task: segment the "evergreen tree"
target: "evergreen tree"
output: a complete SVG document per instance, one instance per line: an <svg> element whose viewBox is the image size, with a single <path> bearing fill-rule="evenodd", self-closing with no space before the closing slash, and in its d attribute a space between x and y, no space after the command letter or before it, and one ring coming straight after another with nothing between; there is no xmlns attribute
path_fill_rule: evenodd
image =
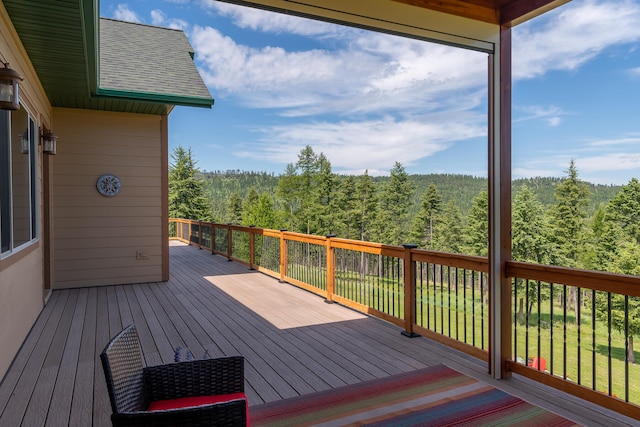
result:
<svg viewBox="0 0 640 427"><path fill-rule="evenodd" d="M356 193L356 177L349 175L339 181L339 188L335 200L336 209L334 209L336 228L334 232L338 236L350 239L359 239L359 232L357 222Z"/></svg>
<svg viewBox="0 0 640 427"><path fill-rule="evenodd" d="M321 153L317 158L316 174L313 178L316 183L315 188L314 199L311 206L311 222L313 227L311 234L327 235L336 232L337 225L336 220L337 217L336 212L345 207L337 206L336 194L338 189L338 182L336 176L332 173L331 165L325 155Z"/></svg>
<svg viewBox="0 0 640 427"><path fill-rule="evenodd" d="M527 185L523 184L515 196L512 214L512 255L515 260L538 263L548 263L550 248L546 234L547 227L545 219L543 206ZM518 319L524 322L524 306L526 291L529 303L526 311L530 314L535 301L537 301L538 294L536 286L529 286L525 289L526 280L516 279L514 291L519 295ZM541 295L542 300L548 299L548 295Z"/></svg>
<svg viewBox="0 0 640 427"><path fill-rule="evenodd" d="M377 235L374 224L378 213L378 201L375 183L366 170L365 173L357 178L356 182L354 204L354 223L357 227L358 239L365 241L377 241Z"/></svg>
<svg viewBox="0 0 640 427"><path fill-rule="evenodd" d="M442 209L442 198L438 192L437 187L432 183L424 193L421 200L420 210L414 219L411 232L411 241L416 243L420 247L427 249L433 249L433 240L435 219Z"/></svg>
<svg viewBox="0 0 640 427"><path fill-rule="evenodd" d="M550 210L550 224L552 231L552 241L554 245L555 264L571 267L583 267L581 255L584 255L590 233L586 223L587 213L586 209L589 203L590 192L587 185L582 181L578 179L578 173L575 162L571 160L566 178L559 184L555 191L556 203Z"/></svg>
<svg viewBox="0 0 640 427"><path fill-rule="evenodd" d="M480 256L488 256L488 191L482 191L475 198L468 215L467 221L467 225L465 229L465 253Z"/></svg>
<svg viewBox="0 0 640 427"><path fill-rule="evenodd" d="M295 164L288 164L284 174L279 178L276 190L277 195L284 205L283 214L285 226L290 230L297 230L298 227L297 214L300 204L298 197L298 184L299 178L297 174L297 170Z"/></svg>
<svg viewBox="0 0 640 427"><path fill-rule="evenodd" d="M623 186L621 191L609 202L610 210L610 219L618 224L624 232L626 234L637 243L640 243L640 181L636 178L632 178L627 185Z"/></svg>
<svg viewBox="0 0 640 427"><path fill-rule="evenodd" d="M615 273L640 275L640 183L636 178L632 178L628 184L622 187L622 191L611 200L604 209L604 213L598 215L598 221L593 220L595 233L599 238L597 254L597 265L600 269ZM611 294L610 298L605 294L599 293L596 302L597 314L600 320L607 321L611 318L612 327L619 332L627 335L629 361L635 364L634 347L634 336L640 335L640 297L625 297L619 294Z"/></svg>
<svg viewBox="0 0 640 427"><path fill-rule="evenodd" d="M255 211L256 211L260 196L254 187L251 187L248 192L243 203L242 208L243 225L258 225L255 221Z"/></svg>
<svg viewBox="0 0 640 427"><path fill-rule="evenodd" d="M416 187L410 182L407 174L401 163L396 162L390 172L390 181L384 186L380 201L379 227L381 231L382 243L394 245L401 245L406 242L409 221L408 214L410 202Z"/></svg>
<svg viewBox="0 0 640 427"><path fill-rule="evenodd" d="M556 203L550 210L550 228L552 232L550 239L553 244L553 257L551 261L557 264L570 267L584 268L591 252L590 246L592 242L590 229L587 225L587 213L586 209L589 204L590 191L587 185L582 181L578 179L578 174L575 162L571 160L566 178L559 184L555 191ZM567 309L574 308L577 312L577 287L568 287L568 300Z"/></svg>
<svg viewBox="0 0 640 427"><path fill-rule="evenodd" d="M544 208L535 195L526 184L523 184L515 196L513 207L512 220L512 253L513 259L521 261L539 263L547 263L551 251L546 230L548 226L545 219Z"/></svg>
<svg viewBox="0 0 640 427"><path fill-rule="evenodd" d="M228 200L225 218L225 222L229 223L240 224L242 220L243 212L242 199L237 192L233 192Z"/></svg>
<svg viewBox="0 0 640 427"><path fill-rule="evenodd" d="M279 229L280 225L274 209L274 204L271 196L265 192L260 194L255 202L251 204L249 209L246 213L246 225L254 225L261 228Z"/></svg>
<svg viewBox="0 0 640 427"><path fill-rule="evenodd" d="M178 145L172 154L172 162L169 167L169 216L173 218L180 218L212 221L211 207L204 193L203 180L196 178L199 172L193 159L191 149L186 150L182 147Z"/></svg>
<svg viewBox="0 0 640 427"><path fill-rule="evenodd" d="M307 234L311 234L312 222L314 218L314 203L315 193L317 186L317 174L319 166L318 161L318 157L314 152L311 146L307 146L303 148L298 156L298 161L295 166L299 172L297 190L297 196L300 201L300 209L298 214L299 222L302 227L301 231Z"/></svg>
<svg viewBox="0 0 640 427"><path fill-rule="evenodd" d="M444 207L441 213L438 215L434 229L434 249L441 252L458 253L462 253L463 224L460 212L454 200L450 200Z"/></svg>

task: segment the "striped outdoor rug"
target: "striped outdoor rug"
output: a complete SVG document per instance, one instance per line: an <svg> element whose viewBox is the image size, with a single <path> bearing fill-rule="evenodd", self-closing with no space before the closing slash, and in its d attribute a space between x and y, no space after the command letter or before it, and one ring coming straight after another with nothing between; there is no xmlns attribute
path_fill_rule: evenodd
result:
<svg viewBox="0 0 640 427"><path fill-rule="evenodd" d="M258 426L383 426L396 427L413 426L541 426L548 427L577 425L569 420L532 405L443 365L438 365L428 368L288 399L264 404L250 408L251 426Z"/></svg>

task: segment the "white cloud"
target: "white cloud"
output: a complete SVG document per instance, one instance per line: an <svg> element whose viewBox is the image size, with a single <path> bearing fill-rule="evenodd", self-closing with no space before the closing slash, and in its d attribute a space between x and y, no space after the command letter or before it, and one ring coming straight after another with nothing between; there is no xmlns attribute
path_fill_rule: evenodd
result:
<svg viewBox="0 0 640 427"><path fill-rule="evenodd" d="M640 152L633 153L611 153L597 156L578 158L575 163L583 170L585 174L595 172L629 170L640 170Z"/></svg>
<svg viewBox="0 0 640 427"><path fill-rule="evenodd" d="M446 149L454 142L482 135L487 131L479 122L475 115L460 116L458 121L444 120L436 115L413 121L400 121L387 117L376 120L357 122L329 122L301 123L289 126L276 126L257 130L263 135L258 143L249 144L236 152L237 156L255 158L284 164L295 162L299 151L307 145L312 146L317 153L322 152L328 157L337 171L356 170L384 171L391 167L394 161L398 161L408 166L418 160Z"/></svg>
<svg viewBox="0 0 640 427"><path fill-rule="evenodd" d="M486 95L486 58L481 54L392 36L360 32L358 38L346 40L342 48L331 50L286 51L282 48L269 46L259 49L239 44L212 27L195 27L191 38L198 57L205 82L222 96L232 94L239 97L246 106L257 108L281 108L283 116L299 116L329 113L351 114L378 113L402 109L408 112L414 109L449 109L465 110L478 106Z"/></svg>
<svg viewBox="0 0 640 427"><path fill-rule="evenodd" d="M159 9L155 9L150 12L152 24L153 25L171 28L174 29L178 29L186 32L189 28L189 24L185 21L180 19L170 18L167 17L166 13Z"/></svg>
<svg viewBox="0 0 640 427"><path fill-rule="evenodd" d="M513 74L515 79L532 78L540 76L552 70L570 71L576 69L611 46L632 43L640 40L640 4L630 0L614 1L604 1L587 0L568 4L549 14L550 18L543 18L544 26L539 25L536 19L515 28L513 32Z"/></svg>
<svg viewBox="0 0 640 427"><path fill-rule="evenodd" d="M347 32L349 28L326 23L320 21L307 19L280 13L271 13L258 9L249 7L245 7L213 0L203 0L202 4L208 9L213 11L221 16L227 17L237 26L241 28L250 30L274 33L284 33L308 36L324 36Z"/></svg>
<svg viewBox="0 0 640 427"><path fill-rule="evenodd" d="M151 17L152 21L152 24L158 26L162 25L166 20L166 15L162 10L156 9L150 12Z"/></svg>
<svg viewBox="0 0 640 427"><path fill-rule="evenodd" d="M131 9L127 4L118 4L114 13L114 18L118 20L137 23L141 23L142 21L138 16L136 12Z"/></svg>
<svg viewBox="0 0 640 427"><path fill-rule="evenodd" d="M534 120L545 120L549 126L554 127L559 126L562 120L562 116L568 114L558 107L553 105L544 107L540 106L524 106L514 107L514 110L521 112L523 116L513 119L513 124Z"/></svg>
<svg viewBox="0 0 640 427"><path fill-rule="evenodd" d="M593 141L588 143L588 146L593 147L609 147L620 146L637 145L640 150L640 136L630 135L630 136L618 138Z"/></svg>

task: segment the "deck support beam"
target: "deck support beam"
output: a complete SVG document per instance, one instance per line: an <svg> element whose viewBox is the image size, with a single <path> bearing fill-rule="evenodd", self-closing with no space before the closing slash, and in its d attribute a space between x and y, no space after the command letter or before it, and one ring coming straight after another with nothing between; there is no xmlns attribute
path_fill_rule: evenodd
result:
<svg viewBox="0 0 640 427"><path fill-rule="evenodd" d="M489 204L489 260L490 314L489 371L496 380L510 376L506 362L511 356L511 282L506 273L506 262L511 259L511 93L512 89L511 58L511 28L501 27L498 44L493 54L489 54L489 154L488 158Z"/></svg>

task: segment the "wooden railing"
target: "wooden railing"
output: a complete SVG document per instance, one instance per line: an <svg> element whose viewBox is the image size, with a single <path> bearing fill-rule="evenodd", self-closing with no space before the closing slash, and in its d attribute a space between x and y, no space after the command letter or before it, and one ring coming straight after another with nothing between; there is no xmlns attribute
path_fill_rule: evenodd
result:
<svg viewBox="0 0 640 427"><path fill-rule="evenodd" d="M630 361L640 359L640 352L635 351L635 359L631 356L634 328L640 320L640 301L640 286L640 277L510 261L506 264L507 276L512 278L514 331L512 340L514 357L507 363L512 371L640 420L640 366Z"/></svg>
<svg viewBox="0 0 640 427"><path fill-rule="evenodd" d="M171 219L170 236L246 265L251 268L324 297L327 302L335 302L399 325L407 336L425 336L488 362L490 288L487 258L435 252L417 249L414 245L394 246L337 238L333 236L314 236L291 232L178 219ZM631 309L630 301L640 296L640 277L620 275L508 261L505 274L512 279L512 352L507 356L509 370L640 420L640 367L630 363L628 354L631 319L640 316L640 309ZM609 307L609 314L621 297L627 330L618 333L611 315L602 314Z"/></svg>

